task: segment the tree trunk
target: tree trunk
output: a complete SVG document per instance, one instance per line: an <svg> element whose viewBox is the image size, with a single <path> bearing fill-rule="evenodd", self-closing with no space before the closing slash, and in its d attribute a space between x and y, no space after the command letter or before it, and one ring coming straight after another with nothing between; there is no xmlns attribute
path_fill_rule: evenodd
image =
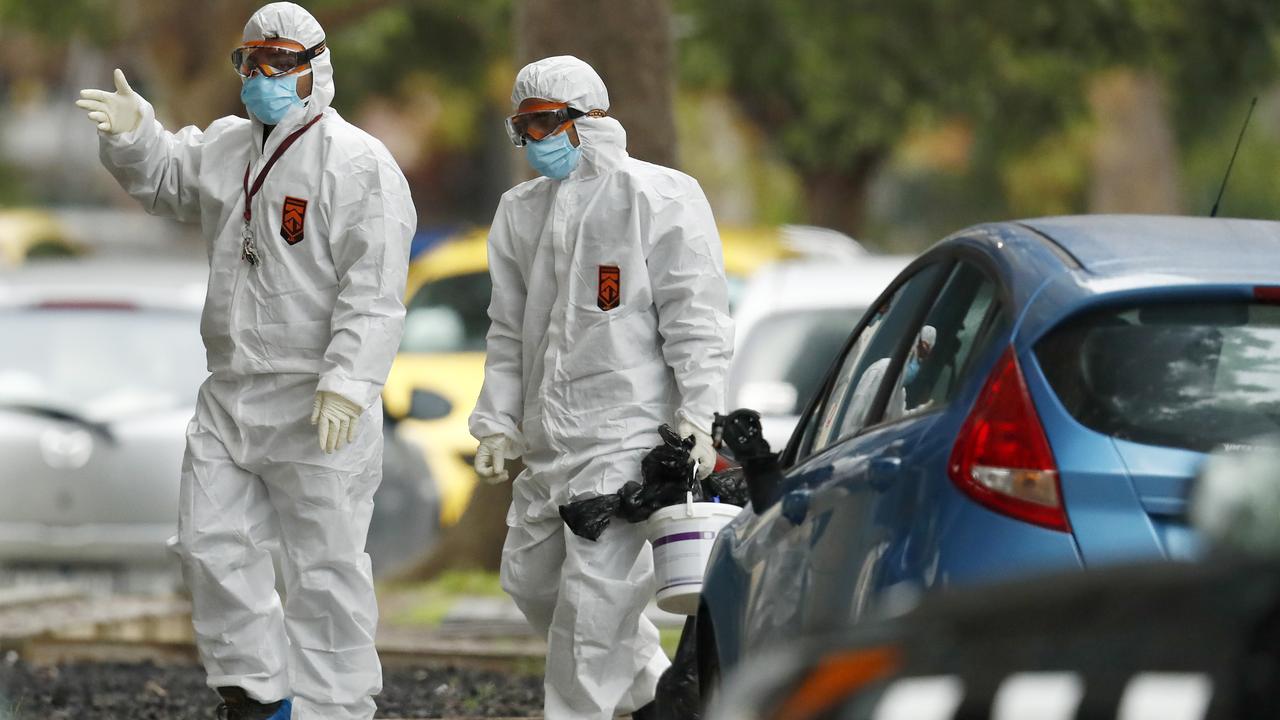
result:
<svg viewBox="0 0 1280 720"><path fill-rule="evenodd" d="M807 222L843 232L859 240L866 220L868 193L872 180L882 164L883 152L870 151L863 154L855 163L852 169L845 171L822 170L808 171L802 174L807 212Z"/></svg>
<svg viewBox="0 0 1280 720"><path fill-rule="evenodd" d="M512 487L510 482L490 484L479 480L470 502L458 522L446 530L429 554L419 563L394 579L398 581L417 581L428 580L450 570L469 570L498 571L506 535L506 513L512 501ZM523 464L517 460L508 462L507 468L512 481L523 469Z"/></svg>
<svg viewBox="0 0 1280 720"><path fill-rule="evenodd" d="M1096 126L1096 134L1092 153L1089 209L1090 213L1141 213L1176 214L1181 211L1179 188L1178 156L1169 113L1167 95L1162 81L1154 73L1118 70L1100 75L1090 83L1088 96Z"/></svg>
<svg viewBox="0 0 1280 720"><path fill-rule="evenodd" d="M627 130L629 151L633 157L673 168L677 161L676 131L673 110L674 80L674 55L668 0L627 0L621 3L602 0L519 0L515 15L518 60L522 64L553 55L571 54L591 64L604 80L611 99L610 114L619 120Z"/></svg>

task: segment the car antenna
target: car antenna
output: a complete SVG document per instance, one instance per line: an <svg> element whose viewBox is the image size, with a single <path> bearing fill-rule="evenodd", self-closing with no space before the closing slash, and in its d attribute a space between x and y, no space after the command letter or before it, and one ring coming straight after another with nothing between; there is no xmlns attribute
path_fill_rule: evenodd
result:
<svg viewBox="0 0 1280 720"><path fill-rule="evenodd" d="M1210 217L1216 217L1218 213L1220 204L1222 198L1244 135L1257 102L1257 97L1254 96L1236 142L1229 164L1221 184L1220 189L1210 214Z"/></svg>

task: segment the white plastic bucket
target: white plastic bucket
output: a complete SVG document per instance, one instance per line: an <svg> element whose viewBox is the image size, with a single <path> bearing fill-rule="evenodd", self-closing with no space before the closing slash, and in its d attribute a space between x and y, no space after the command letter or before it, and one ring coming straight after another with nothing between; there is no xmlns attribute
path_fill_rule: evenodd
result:
<svg viewBox="0 0 1280 720"><path fill-rule="evenodd" d="M741 512L742 508L728 504L707 502L693 502L691 498L685 503L661 509L653 514L648 521L648 533L653 551L657 590L656 600L659 608L670 613L692 615L697 613L699 596L710 553L718 532Z"/></svg>

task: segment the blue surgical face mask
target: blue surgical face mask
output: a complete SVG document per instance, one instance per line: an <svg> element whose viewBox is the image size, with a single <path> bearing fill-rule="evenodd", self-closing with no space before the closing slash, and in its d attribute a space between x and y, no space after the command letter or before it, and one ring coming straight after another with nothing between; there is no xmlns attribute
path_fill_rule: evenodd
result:
<svg viewBox="0 0 1280 720"><path fill-rule="evenodd" d="M538 141L530 141L525 145L526 159L534 170L546 177L558 180L566 179L576 166L581 156L581 147L573 147L566 130Z"/></svg>
<svg viewBox="0 0 1280 720"><path fill-rule="evenodd" d="M904 385L912 383L915 379L918 373L920 366L920 362L914 355L909 358L907 363L904 378Z"/></svg>
<svg viewBox="0 0 1280 720"><path fill-rule="evenodd" d="M269 125L277 125L293 107L304 105L297 93L297 84L300 74L294 74L271 78L256 74L242 82L241 100L250 112L263 123Z"/></svg>

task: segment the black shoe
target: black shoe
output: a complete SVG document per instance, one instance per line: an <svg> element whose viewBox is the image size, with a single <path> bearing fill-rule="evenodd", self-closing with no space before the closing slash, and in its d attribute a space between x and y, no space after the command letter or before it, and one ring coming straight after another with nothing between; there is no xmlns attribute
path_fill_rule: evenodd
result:
<svg viewBox="0 0 1280 720"><path fill-rule="evenodd" d="M278 712L286 705L284 700L267 704L261 703L249 697L243 689L238 687L220 687L216 690L223 697L223 702L218 706L216 716L217 720L273 720Z"/></svg>

